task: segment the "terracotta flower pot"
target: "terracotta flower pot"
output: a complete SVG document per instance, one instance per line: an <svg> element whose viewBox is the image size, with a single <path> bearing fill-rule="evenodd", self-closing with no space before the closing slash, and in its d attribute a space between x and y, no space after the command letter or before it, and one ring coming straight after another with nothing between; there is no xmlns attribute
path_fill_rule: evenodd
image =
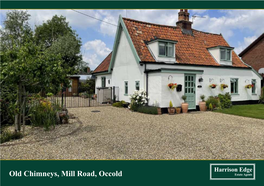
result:
<svg viewBox="0 0 264 186"><path fill-rule="evenodd" d="M168 111L169 115L173 115L175 112L175 108L171 107L173 108L168 108Z"/></svg>
<svg viewBox="0 0 264 186"><path fill-rule="evenodd" d="M206 111L207 110L206 103L207 102L199 102L199 105L200 111Z"/></svg>
<svg viewBox="0 0 264 186"><path fill-rule="evenodd" d="M162 108L157 108L158 115L161 115L162 114L161 109Z"/></svg>
<svg viewBox="0 0 264 186"><path fill-rule="evenodd" d="M187 113L188 111L188 103L182 103L181 107L182 105L182 111L183 113Z"/></svg>
<svg viewBox="0 0 264 186"><path fill-rule="evenodd" d="M181 113L181 107L177 107L176 109L176 113L179 114Z"/></svg>

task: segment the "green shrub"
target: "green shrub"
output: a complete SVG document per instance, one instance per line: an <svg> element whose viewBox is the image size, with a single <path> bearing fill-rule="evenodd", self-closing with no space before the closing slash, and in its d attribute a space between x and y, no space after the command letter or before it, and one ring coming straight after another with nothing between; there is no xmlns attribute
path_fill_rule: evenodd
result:
<svg viewBox="0 0 264 186"><path fill-rule="evenodd" d="M172 101L170 101L169 106L171 109L173 106L173 105Z"/></svg>
<svg viewBox="0 0 264 186"><path fill-rule="evenodd" d="M187 98L187 96L185 95L183 95L182 98L184 102L184 104Z"/></svg>
<svg viewBox="0 0 264 186"><path fill-rule="evenodd" d="M213 109L212 103L210 103L209 106L209 110L212 111Z"/></svg>
<svg viewBox="0 0 264 186"><path fill-rule="evenodd" d="M206 105L208 109L211 103L214 110L216 108L219 107L219 98L217 97L210 96L206 101Z"/></svg>
<svg viewBox="0 0 264 186"><path fill-rule="evenodd" d="M54 126L54 128L56 123L57 125L57 112L63 109L57 104L59 103L53 103L45 99L41 98L40 99L36 99L32 101L29 111L29 114L31 122L33 126L43 126L47 130L51 127L49 126Z"/></svg>
<svg viewBox="0 0 264 186"><path fill-rule="evenodd" d="M117 107L124 107L125 104L126 106L126 102L122 100L123 101L117 102L112 104L112 106Z"/></svg>
<svg viewBox="0 0 264 186"><path fill-rule="evenodd" d="M261 92L260 98L259 99L259 103L264 103L264 87L262 87Z"/></svg>
<svg viewBox="0 0 264 186"><path fill-rule="evenodd" d="M158 115L156 114L158 114L157 109L157 107L143 106L141 106L137 108L137 112L148 114Z"/></svg>
<svg viewBox="0 0 264 186"><path fill-rule="evenodd" d="M22 133L18 132L12 132L8 130L4 130L1 134L0 139L0 143L2 143L15 139L19 139L23 137Z"/></svg>
<svg viewBox="0 0 264 186"><path fill-rule="evenodd" d="M205 100L205 95L201 95L200 97L203 103Z"/></svg>
<svg viewBox="0 0 264 186"><path fill-rule="evenodd" d="M231 99L231 95L228 93L224 94L226 95L220 94L218 96L220 102L220 106L222 109L226 108L230 108L232 105Z"/></svg>

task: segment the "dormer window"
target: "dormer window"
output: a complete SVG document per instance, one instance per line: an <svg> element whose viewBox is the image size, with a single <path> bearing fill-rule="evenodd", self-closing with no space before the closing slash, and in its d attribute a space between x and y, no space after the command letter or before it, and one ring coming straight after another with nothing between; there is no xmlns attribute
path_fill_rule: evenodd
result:
<svg viewBox="0 0 264 186"><path fill-rule="evenodd" d="M226 61L231 61L231 49L223 48L221 48L220 51L220 59Z"/></svg>
<svg viewBox="0 0 264 186"><path fill-rule="evenodd" d="M165 42L159 42L159 56L162 57L175 57L173 56L174 54L174 45L173 43Z"/></svg>

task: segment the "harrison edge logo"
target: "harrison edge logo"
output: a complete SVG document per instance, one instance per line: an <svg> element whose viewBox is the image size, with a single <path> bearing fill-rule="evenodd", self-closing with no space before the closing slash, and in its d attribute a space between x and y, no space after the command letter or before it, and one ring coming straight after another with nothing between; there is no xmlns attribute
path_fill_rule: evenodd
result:
<svg viewBox="0 0 264 186"><path fill-rule="evenodd" d="M255 164L210 164L210 180L255 180Z"/></svg>

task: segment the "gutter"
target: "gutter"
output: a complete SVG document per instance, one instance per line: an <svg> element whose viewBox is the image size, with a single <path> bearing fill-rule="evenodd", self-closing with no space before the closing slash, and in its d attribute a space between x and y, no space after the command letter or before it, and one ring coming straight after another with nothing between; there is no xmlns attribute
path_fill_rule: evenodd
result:
<svg viewBox="0 0 264 186"><path fill-rule="evenodd" d="M251 69L251 67L250 67L247 65L245 65L249 67L240 67L228 66L220 65L222 66L208 65L204 65L194 64L178 63L172 63L160 62L144 61L139 62L142 64L147 64L162 65L160 64L165 65L173 65L178 66L176 65L181 66L191 66L206 67L219 68L223 68L238 69Z"/></svg>

